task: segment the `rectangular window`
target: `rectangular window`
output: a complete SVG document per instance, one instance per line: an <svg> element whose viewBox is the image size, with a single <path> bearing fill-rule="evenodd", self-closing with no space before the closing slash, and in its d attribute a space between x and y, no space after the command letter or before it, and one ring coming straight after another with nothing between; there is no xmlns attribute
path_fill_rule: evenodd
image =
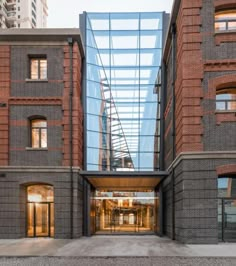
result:
<svg viewBox="0 0 236 266"><path fill-rule="evenodd" d="M31 121L31 140L32 148L46 148L47 146L47 124L46 120L45 120L36 119Z"/></svg>
<svg viewBox="0 0 236 266"><path fill-rule="evenodd" d="M30 78L33 79L39 80L42 79L47 79L47 59L45 58L31 58L30 61Z"/></svg>

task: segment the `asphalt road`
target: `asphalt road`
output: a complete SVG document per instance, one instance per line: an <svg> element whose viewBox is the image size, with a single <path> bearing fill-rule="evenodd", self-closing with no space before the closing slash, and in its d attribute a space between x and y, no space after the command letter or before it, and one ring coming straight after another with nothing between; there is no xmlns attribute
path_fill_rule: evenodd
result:
<svg viewBox="0 0 236 266"><path fill-rule="evenodd" d="M231 266L236 265L236 258L227 258L219 257L215 258L211 257L0 257L0 266L55 266L81 266L109 266L113 265L124 266L149 266L153 265L164 266L208 266Z"/></svg>

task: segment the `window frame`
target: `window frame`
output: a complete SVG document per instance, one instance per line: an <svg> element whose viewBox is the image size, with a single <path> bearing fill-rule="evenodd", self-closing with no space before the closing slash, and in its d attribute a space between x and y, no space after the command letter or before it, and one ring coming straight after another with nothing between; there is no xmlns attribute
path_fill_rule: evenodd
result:
<svg viewBox="0 0 236 266"><path fill-rule="evenodd" d="M30 142L30 148L33 149L47 149L48 147L48 137L47 139L48 133L48 126L47 119L44 117L40 116L36 116L29 119ZM33 129L37 129L39 130L38 135L38 147L33 146ZM45 129L46 129L46 147L42 147L42 130ZM37 122L35 121L41 121L46 122L46 126L45 127L35 126L33 128L33 122Z"/></svg>
<svg viewBox="0 0 236 266"><path fill-rule="evenodd" d="M236 27L232 29L229 28L229 23L231 22L235 22L236 24L236 8L230 8L228 9L216 10L214 14L214 28L216 33L231 32L236 31ZM235 19L216 19L216 16L220 14L224 14L225 13L226 15L231 13L235 14ZM218 23L224 23L225 25L224 29L216 29L216 24Z"/></svg>
<svg viewBox="0 0 236 266"><path fill-rule="evenodd" d="M223 111L230 112L236 112L236 107L233 109L228 108L230 103L235 103L235 107L236 105L236 98L234 99L217 99L217 95L233 95L233 93L236 97L236 87L229 87L227 88L223 88L216 90L216 95L215 99L216 103L216 111L219 112ZM217 107L217 103L224 103L225 108L223 109L218 109ZM230 92L233 91L234 93Z"/></svg>
<svg viewBox="0 0 236 266"><path fill-rule="evenodd" d="M47 56L45 55L29 55L29 79L32 81L43 81L47 80L48 74L48 63ZM32 78L32 64L33 60L36 60L38 62L37 77L38 78ZM41 75L41 62L42 60L46 60L46 76L42 78Z"/></svg>

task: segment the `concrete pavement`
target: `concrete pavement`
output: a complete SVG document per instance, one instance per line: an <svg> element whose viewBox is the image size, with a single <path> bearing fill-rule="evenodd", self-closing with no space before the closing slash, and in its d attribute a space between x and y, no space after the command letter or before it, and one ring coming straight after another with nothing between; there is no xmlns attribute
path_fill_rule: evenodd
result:
<svg viewBox="0 0 236 266"><path fill-rule="evenodd" d="M29 238L13 240L0 240L0 256L10 256L14 257L27 256L42 256L69 257L219 257L227 257L236 258L236 244L230 243L221 243L217 245L184 245L166 238L160 238L156 236L95 236L91 237L83 237L79 239L73 240L52 239L46 238Z"/></svg>
<svg viewBox="0 0 236 266"><path fill-rule="evenodd" d="M66 266L109 266L113 265L120 266L152 266L156 265L161 266L231 266L236 265L236 258L223 258L189 257L163 257L158 257L96 257L34 257L27 257L29 258L22 257L14 258L16 257L0 258L0 265L3 266Z"/></svg>

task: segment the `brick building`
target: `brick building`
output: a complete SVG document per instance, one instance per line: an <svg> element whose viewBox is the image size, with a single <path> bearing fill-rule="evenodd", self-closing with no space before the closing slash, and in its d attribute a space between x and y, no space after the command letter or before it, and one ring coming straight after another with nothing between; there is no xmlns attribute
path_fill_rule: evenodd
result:
<svg viewBox="0 0 236 266"><path fill-rule="evenodd" d="M83 154L82 150L83 120L81 98L81 68L83 53L80 47L81 43L80 34L78 30L71 29L67 30L6 30L1 37L0 54L1 71L0 75L1 97L0 113L1 119L0 147L1 181L0 191L1 201L0 238L16 238L37 235L37 231L31 225L37 221L37 209L40 208L39 219L44 213L51 212L51 217L45 223L42 235L54 236L58 238L69 238L72 233L74 237L82 236L81 220L76 216L81 216L82 205L81 200L82 182L78 172L82 166ZM35 195L39 189L35 184L46 184L41 189L45 192L45 196L40 200ZM68 207L72 201L75 205L73 213L74 225L71 233L71 214ZM42 201L41 206L29 202L34 200L26 196L30 188L33 184L31 193L37 202ZM48 230L48 223L53 223L59 230ZM28 232L25 227L28 214L33 221L29 221ZM76 188L76 195L70 192ZM53 193L50 189L51 184L54 188ZM71 149L71 139L73 143L73 149Z"/></svg>
<svg viewBox="0 0 236 266"><path fill-rule="evenodd" d="M236 174L236 91L235 65L236 55L236 6L233 0L175 0L170 18L165 12L139 13L84 13L80 15L80 31L75 29L14 30L1 32L0 49L0 238L38 237L73 238L95 234L151 234L164 235L184 243L217 243L221 241L236 241L236 229L235 178Z"/></svg>
<svg viewBox="0 0 236 266"><path fill-rule="evenodd" d="M222 240L228 241L235 240L235 221L234 181L236 170L236 125L235 106L236 92L235 88L236 82L235 73L236 43L236 6L235 1L228 0L184 1L175 0L163 57L164 85L164 132L165 145L164 154L164 168L168 169L169 175L163 184L164 196L164 233L173 238L186 243L216 243Z"/></svg>

